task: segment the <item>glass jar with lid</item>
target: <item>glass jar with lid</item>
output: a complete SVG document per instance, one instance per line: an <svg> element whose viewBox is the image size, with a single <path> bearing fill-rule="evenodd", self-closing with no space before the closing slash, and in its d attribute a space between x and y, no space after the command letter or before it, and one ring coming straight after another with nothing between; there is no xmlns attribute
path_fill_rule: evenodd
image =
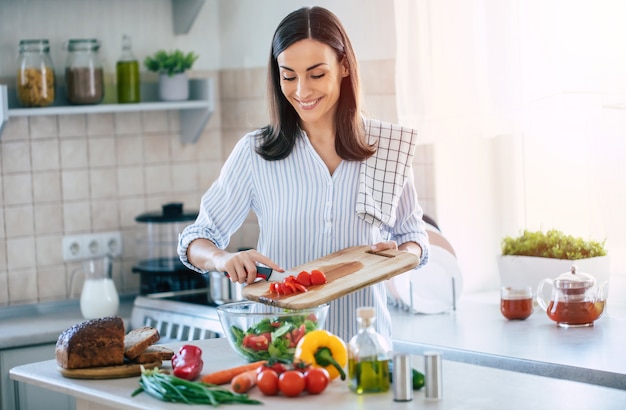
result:
<svg viewBox="0 0 626 410"><path fill-rule="evenodd" d="M22 106L29 107L43 107L51 105L54 101L55 97L55 77L53 65L49 52L49 41L46 39L28 39L19 41L19 50L17 80L16 88L18 100Z"/></svg>
<svg viewBox="0 0 626 410"><path fill-rule="evenodd" d="M104 97L104 79L103 70L99 54L100 42L95 39L70 39L67 45L68 54L66 62L65 73L65 77L67 96L70 103L75 104L96 104L102 101Z"/></svg>

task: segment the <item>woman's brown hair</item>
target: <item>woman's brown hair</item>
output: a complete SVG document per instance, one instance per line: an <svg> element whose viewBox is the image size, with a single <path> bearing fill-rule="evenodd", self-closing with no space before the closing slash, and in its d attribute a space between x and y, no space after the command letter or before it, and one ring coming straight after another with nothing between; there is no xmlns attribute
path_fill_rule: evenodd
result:
<svg viewBox="0 0 626 410"><path fill-rule="evenodd" d="M260 135L261 141L256 151L266 160L279 160L289 156L300 133L299 116L281 91L279 70L277 58L288 46L305 39L313 39L330 46L335 52L340 63L344 58L350 74L342 80L336 116L336 130L335 147L338 155L344 160L362 160L371 156L376 150L367 143L361 115L360 86L358 64L350 41L341 22L334 14L322 7L303 7L287 15L278 26L274 34L268 68L268 101L270 124L262 129Z"/></svg>

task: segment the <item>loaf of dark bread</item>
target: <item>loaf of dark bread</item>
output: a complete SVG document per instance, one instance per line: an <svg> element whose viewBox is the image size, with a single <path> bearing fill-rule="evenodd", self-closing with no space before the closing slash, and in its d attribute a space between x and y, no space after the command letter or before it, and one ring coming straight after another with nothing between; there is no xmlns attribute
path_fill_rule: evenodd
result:
<svg viewBox="0 0 626 410"><path fill-rule="evenodd" d="M123 320L119 317L105 317L85 321L77 324L63 331L57 340L55 353L57 363L61 368L72 369L124 365L124 343L125 333Z"/></svg>

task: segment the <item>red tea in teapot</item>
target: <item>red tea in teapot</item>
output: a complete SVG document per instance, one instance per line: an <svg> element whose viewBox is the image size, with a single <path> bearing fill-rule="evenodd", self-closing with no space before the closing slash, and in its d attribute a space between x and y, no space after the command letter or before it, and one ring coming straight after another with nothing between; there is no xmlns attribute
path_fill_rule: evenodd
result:
<svg viewBox="0 0 626 410"><path fill-rule="evenodd" d="M548 306L546 312L549 318L553 320L562 326L589 326L602 315L606 301L600 301L584 300L582 301L570 301L566 302L560 301L551 301Z"/></svg>

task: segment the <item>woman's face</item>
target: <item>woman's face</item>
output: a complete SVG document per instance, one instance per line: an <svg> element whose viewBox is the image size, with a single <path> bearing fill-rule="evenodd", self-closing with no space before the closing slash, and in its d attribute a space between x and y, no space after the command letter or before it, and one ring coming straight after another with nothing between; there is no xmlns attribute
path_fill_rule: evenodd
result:
<svg viewBox="0 0 626 410"><path fill-rule="evenodd" d="M332 125L340 93L340 87L342 79L349 75L346 65L342 62L337 60L336 54L332 48L325 44L312 39L306 39L297 42L285 49L277 58L279 70L281 89L284 95L295 109L303 123Z"/></svg>

